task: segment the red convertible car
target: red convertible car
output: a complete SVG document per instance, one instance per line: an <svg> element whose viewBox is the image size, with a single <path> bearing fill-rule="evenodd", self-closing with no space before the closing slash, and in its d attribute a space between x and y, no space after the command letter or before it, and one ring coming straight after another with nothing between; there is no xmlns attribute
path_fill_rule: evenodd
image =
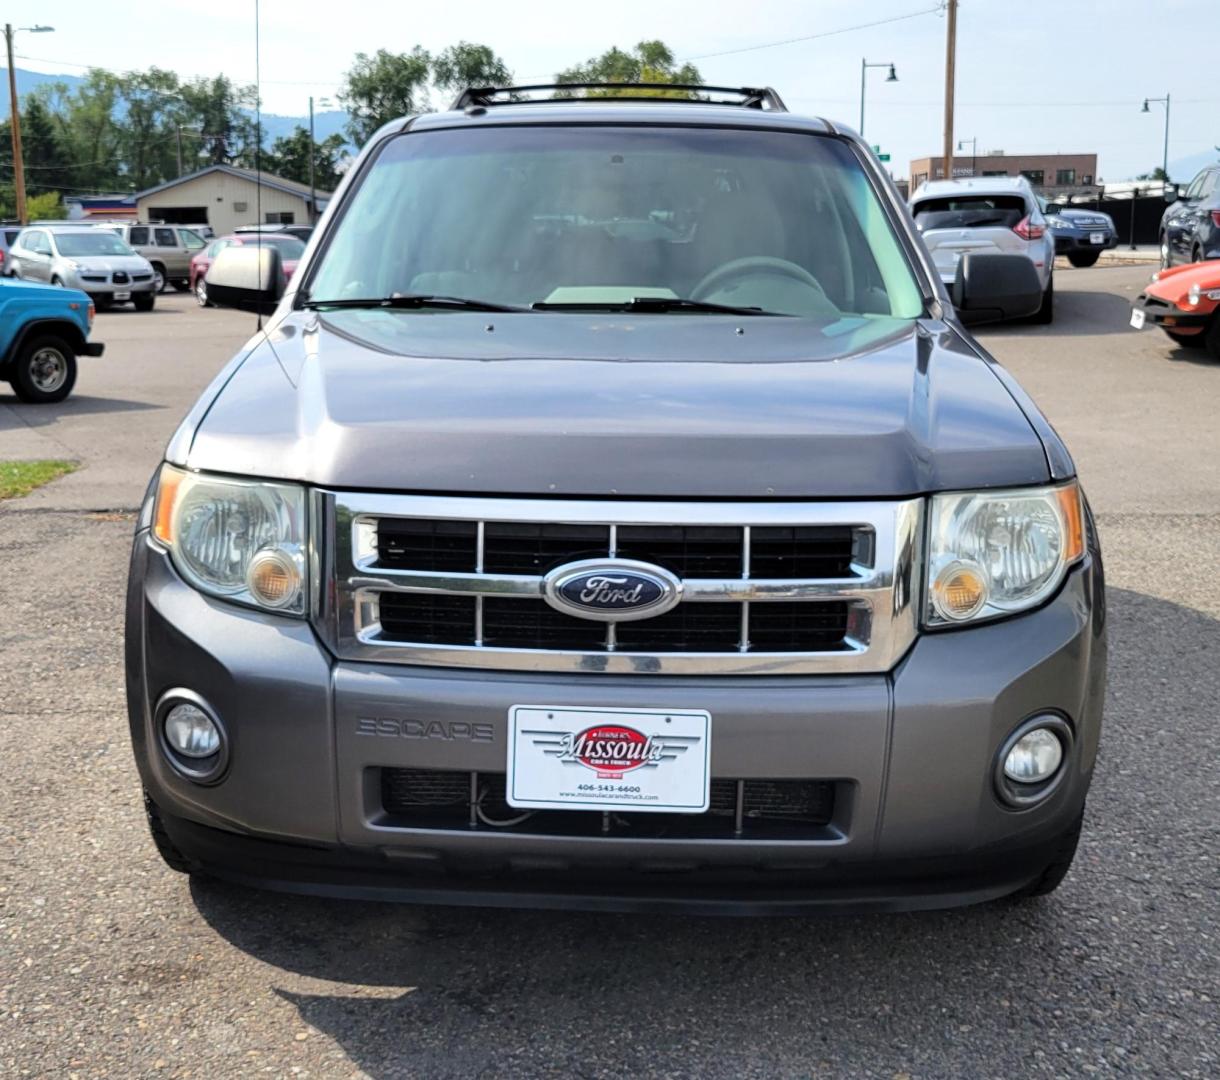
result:
<svg viewBox="0 0 1220 1080"><path fill-rule="evenodd" d="M1163 269L1157 273L1133 306L1130 323L1138 330L1150 324L1159 327L1178 345L1206 348L1213 357L1220 361L1220 259Z"/></svg>
<svg viewBox="0 0 1220 1080"><path fill-rule="evenodd" d="M289 234L267 233L243 233L228 235L215 239L191 259L189 270L190 287L201 307L211 306L207 294L206 275L213 259L223 248L234 245L249 245L259 243L278 248L281 255L285 278L290 280L305 249L305 244L298 238Z"/></svg>

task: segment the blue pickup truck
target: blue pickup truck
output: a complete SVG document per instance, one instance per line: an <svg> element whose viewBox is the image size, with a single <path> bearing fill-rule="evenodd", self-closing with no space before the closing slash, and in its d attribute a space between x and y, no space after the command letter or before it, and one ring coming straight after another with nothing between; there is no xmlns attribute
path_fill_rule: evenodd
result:
<svg viewBox="0 0 1220 1080"><path fill-rule="evenodd" d="M33 404L53 403L64 400L70 393L76 380L78 355L99 356L105 351L102 343L88 340L95 313L93 304L85 292L12 279L0 280L0 379L8 380L20 401Z"/></svg>

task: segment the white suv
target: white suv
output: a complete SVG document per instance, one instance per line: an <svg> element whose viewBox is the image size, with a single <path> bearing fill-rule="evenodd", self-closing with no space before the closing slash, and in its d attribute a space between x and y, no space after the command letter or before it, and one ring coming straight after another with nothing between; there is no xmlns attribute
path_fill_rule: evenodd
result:
<svg viewBox="0 0 1220 1080"><path fill-rule="evenodd" d="M921 184L908 203L917 227L933 259L942 280L950 284L954 281L959 261L967 253L1025 254L1034 264L1043 289L1043 302L1033 321L1049 324L1053 318L1053 291L1054 239L1032 188L1024 177L987 177L945 181L934 181Z"/></svg>

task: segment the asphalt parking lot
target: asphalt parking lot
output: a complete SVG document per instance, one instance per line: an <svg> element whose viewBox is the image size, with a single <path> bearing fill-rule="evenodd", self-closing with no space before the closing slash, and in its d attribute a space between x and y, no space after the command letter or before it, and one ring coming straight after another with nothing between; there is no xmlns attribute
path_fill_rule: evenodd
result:
<svg viewBox="0 0 1220 1080"><path fill-rule="evenodd" d="M197 309L190 297L167 295L150 315L120 311L99 316L95 336L108 344L104 358L84 360L76 394L63 405L33 409L0 392L0 457L78 457L86 467L0 512L0 1076L108 1077L831 1076L919 1080L936 1077L1137 1076L1212 1078L1220 1074L1220 727L1216 723L1220 689L1220 364L1125 325L1129 301L1148 277L1141 267L1059 272L1056 324L989 329L979 335L1036 398L1071 446L1101 526L1110 589L1111 677L1106 729L1079 857L1064 887L1041 901L918 915L743 920L416 908L283 897L175 875L164 869L147 838L123 706L121 604L133 510L179 416L253 328L253 316Z"/></svg>

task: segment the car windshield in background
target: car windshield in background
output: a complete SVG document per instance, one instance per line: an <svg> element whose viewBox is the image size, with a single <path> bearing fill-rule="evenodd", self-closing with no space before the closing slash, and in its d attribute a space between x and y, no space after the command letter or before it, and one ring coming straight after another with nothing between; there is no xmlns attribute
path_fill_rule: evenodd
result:
<svg viewBox="0 0 1220 1080"><path fill-rule="evenodd" d="M827 137L715 128L545 126L433 131L401 135L386 144L344 212L307 288L310 301L442 296L528 309L543 303L548 311L630 308L638 300L681 300L831 320L850 314L914 318L922 312L922 299L910 264L860 163L846 143ZM632 310L681 317L710 317L716 312L694 305L651 303Z"/></svg>
<svg viewBox="0 0 1220 1080"><path fill-rule="evenodd" d="M91 232L71 233L59 233L55 235L55 242L60 254L69 257L104 256L132 256L137 253L117 236L107 230L99 230Z"/></svg>
<svg viewBox="0 0 1220 1080"><path fill-rule="evenodd" d="M252 246L259 245L277 248L284 260L299 260L304 254L305 244L297 238L285 236L257 236L243 235L242 240L243 245Z"/></svg>
<svg viewBox="0 0 1220 1080"><path fill-rule="evenodd" d="M915 223L921 232L937 229L963 229L993 227L1011 228L1019 223L1027 213L1024 199L1017 195L975 195L928 199L918 202L913 209Z"/></svg>

